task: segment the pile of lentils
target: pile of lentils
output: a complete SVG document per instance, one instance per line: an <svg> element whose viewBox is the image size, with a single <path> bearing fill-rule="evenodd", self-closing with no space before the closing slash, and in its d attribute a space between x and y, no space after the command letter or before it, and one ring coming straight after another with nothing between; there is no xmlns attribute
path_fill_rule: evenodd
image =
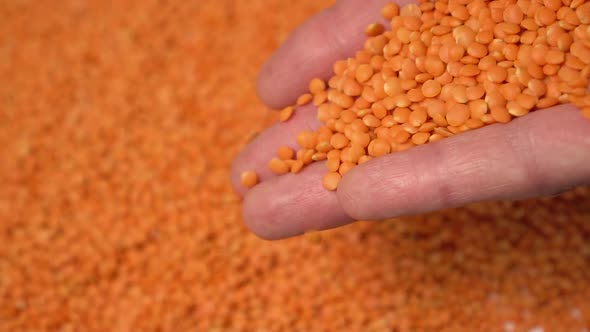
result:
<svg viewBox="0 0 590 332"><path fill-rule="evenodd" d="M302 331L349 332L590 332L590 188L580 188L554 197L516 202L488 202L457 209L375 223L362 222L336 229L275 242L261 241L241 223L241 204L230 186L228 168L251 134L276 121L276 114L261 108L253 84L261 63L299 23L333 3L329 0L260 0L238 1L200 0L52 1L0 0L0 332L298 332Z"/></svg>

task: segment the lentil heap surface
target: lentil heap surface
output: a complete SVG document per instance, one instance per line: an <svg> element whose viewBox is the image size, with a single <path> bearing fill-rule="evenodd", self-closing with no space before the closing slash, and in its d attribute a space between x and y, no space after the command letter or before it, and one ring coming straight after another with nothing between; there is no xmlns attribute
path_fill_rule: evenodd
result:
<svg viewBox="0 0 590 332"><path fill-rule="evenodd" d="M361 223L341 229L278 242L264 242L254 237L240 223L240 205L227 182L230 159L263 124L275 120L275 115L261 111L252 86L258 66L295 25L329 1L299 1L295 4L279 0L227 1L41 1L0 1L0 239L0 331L529 331L588 331L590 324L590 191L585 187L550 199L479 204L460 209L381 223Z"/></svg>

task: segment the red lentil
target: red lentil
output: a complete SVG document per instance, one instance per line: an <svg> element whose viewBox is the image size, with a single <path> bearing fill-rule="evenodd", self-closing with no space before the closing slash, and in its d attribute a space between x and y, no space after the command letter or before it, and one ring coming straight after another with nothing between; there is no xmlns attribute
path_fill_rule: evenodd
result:
<svg viewBox="0 0 590 332"><path fill-rule="evenodd" d="M252 171L246 171L241 174L241 185L245 187L250 188L254 186L258 183L258 178L256 173Z"/></svg>

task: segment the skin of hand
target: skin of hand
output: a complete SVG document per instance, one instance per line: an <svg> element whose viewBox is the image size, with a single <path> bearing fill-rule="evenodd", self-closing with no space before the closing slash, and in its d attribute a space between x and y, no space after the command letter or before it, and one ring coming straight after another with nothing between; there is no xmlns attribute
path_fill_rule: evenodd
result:
<svg viewBox="0 0 590 332"><path fill-rule="evenodd" d="M256 137L234 160L231 173L231 180L235 190L243 199L243 216L246 223L255 234L265 239L278 239L298 235L306 231L333 228L359 220L378 220L460 206L479 201L507 199L513 200L556 194L578 186L590 184L590 121L585 120L577 109L569 104L535 112L506 124L495 124L402 152L377 158L356 167L344 176L336 193L322 188L321 179L326 170L323 161L306 167L301 173L275 176L266 167L268 160L275 156L278 147L286 145L296 149L295 137L299 131L319 128L315 107L308 105L299 109L289 121L275 124ZM278 108L292 104L299 95L306 92L308 82L314 77L329 79L334 61L353 55L356 50L361 49L365 37L363 31L367 24L378 21L380 9L387 1L341 0L331 7L313 17L297 29L284 44L262 67L257 84L259 96L269 107ZM240 173L246 170L255 170L259 175L261 183L249 190L240 186ZM411 1L397 1L400 6Z"/></svg>

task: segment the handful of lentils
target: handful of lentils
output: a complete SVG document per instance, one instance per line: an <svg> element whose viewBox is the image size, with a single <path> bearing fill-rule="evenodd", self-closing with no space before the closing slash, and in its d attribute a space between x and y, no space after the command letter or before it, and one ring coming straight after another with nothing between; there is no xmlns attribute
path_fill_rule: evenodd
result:
<svg viewBox="0 0 590 332"><path fill-rule="evenodd" d="M387 4L380 13L390 22L391 30L378 23L370 24L366 29L367 39L363 49L350 58L336 62L333 67L335 75L326 82L315 77L309 84L309 92L300 96L294 105L280 111L279 121L288 121L297 107L312 102L317 108L317 118L324 124L317 130L298 133L297 140L300 149L296 151L282 146L267 167L276 174L297 173L313 162L326 160L327 172L322 180L326 190L336 190L341 179L350 169L373 158L401 151L495 123L506 123L532 111L570 102L580 108L583 116L590 119L590 95L588 91L590 72L590 3L583 0L437 0L399 6L394 3ZM242 185L252 188L257 182L257 174L248 170L242 174Z"/></svg>

